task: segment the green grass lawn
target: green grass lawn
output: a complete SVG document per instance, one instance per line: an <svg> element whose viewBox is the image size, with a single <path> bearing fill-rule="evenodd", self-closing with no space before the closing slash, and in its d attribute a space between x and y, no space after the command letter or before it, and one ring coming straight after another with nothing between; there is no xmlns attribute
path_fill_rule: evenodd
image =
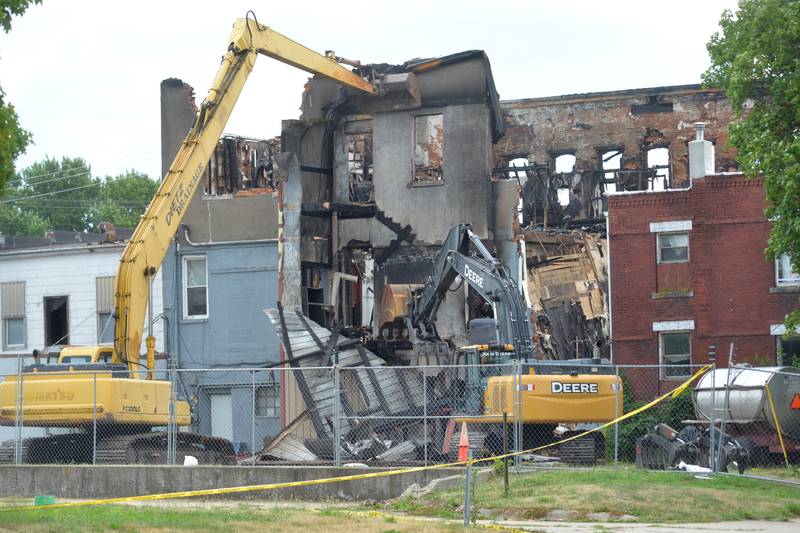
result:
<svg viewBox="0 0 800 533"><path fill-rule="evenodd" d="M503 498L503 477L498 477L477 486L473 505L487 517L500 517L512 519L542 519L555 510L574 511L576 519L586 519L590 513L608 513L614 519L627 514L642 522L682 523L754 519L783 520L800 516L800 488L769 482L721 475L712 479L698 479L689 474L645 471L629 467L599 467L589 470L546 470L511 476L509 498ZM449 517L459 516L463 503L463 488L429 494L419 500L405 499L388 504L391 509L419 515Z"/></svg>
<svg viewBox="0 0 800 533"><path fill-rule="evenodd" d="M244 505L232 508L222 507L206 508L120 505L109 505L58 509L0 510L0 531L53 532L119 531L127 532L185 531L220 532L224 533L266 531L307 533L316 529L326 533L375 532L385 533L408 532L466 531L456 524L426 521L417 519L335 508L324 508L317 510L294 508L261 509ZM18 505L19 501L4 503Z"/></svg>

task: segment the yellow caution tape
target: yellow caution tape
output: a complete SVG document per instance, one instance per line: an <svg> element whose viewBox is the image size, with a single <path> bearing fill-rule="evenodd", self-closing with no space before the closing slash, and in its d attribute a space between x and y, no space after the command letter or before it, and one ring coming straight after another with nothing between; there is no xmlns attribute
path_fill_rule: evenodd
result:
<svg viewBox="0 0 800 533"><path fill-rule="evenodd" d="M159 500L251 492L327 484L356 480L385 477L438 469L488 462L515 456L533 453L574 440L599 431L644 412L670 397L674 398L689 387L697 379L710 369L712 365L705 365L685 382L674 389L662 395L645 405L604 424L574 436L531 449L488 457L433 465L414 467L337 477L323 478L311 480L232 487L175 492L72 502L35 506L0 507L0 511L52 509Z"/></svg>

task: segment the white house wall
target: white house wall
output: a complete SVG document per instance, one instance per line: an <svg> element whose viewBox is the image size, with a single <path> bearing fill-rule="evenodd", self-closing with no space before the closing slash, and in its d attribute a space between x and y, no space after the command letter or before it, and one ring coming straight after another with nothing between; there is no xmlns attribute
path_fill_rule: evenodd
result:
<svg viewBox="0 0 800 533"><path fill-rule="evenodd" d="M44 348L44 322L43 301L46 296L68 296L69 340L72 345L92 345L98 342L98 325L96 299L96 278L116 275L122 246L107 246L65 251L60 253L0 254L0 283L19 281L25 281L25 312L26 348L0 352L0 356L14 356L20 353L30 354L31 350ZM154 279L154 315L159 316L163 309L161 272ZM164 351L163 323L158 319L153 326L157 351ZM141 351L145 351L144 336Z"/></svg>

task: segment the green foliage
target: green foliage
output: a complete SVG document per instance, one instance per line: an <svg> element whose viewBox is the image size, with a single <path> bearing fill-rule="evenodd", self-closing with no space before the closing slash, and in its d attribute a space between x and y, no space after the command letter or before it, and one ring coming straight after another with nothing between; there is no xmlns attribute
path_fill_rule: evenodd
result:
<svg viewBox="0 0 800 533"><path fill-rule="evenodd" d="M14 162L18 156L25 152L26 148L32 141L32 135L20 126L14 106L5 101L5 94L0 86L0 198L3 198L8 178L14 174ZM6 33L10 31L12 16L22 14L32 3L40 4L42 0L0 0L0 23Z"/></svg>
<svg viewBox="0 0 800 533"><path fill-rule="evenodd" d="M60 160L47 158L31 165L10 181L5 205L0 210L0 233L8 235L28 235L41 236L48 230L97 231L100 222L107 221L119 227L135 227L158 186L157 182L138 172L128 171L113 177L109 176L104 179L92 177L90 166L81 158L66 157Z"/></svg>
<svg viewBox="0 0 800 533"><path fill-rule="evenodd" d="M93 215L92 226L96 227L100 222L109 221L117 226L128 227L135 227L138 223L144 209L155 194L159 184L143 174L132 170L114 177L107 177L103 185L100 189L96 212Z"/></svg>
<svg viewBox="0 0 800 533"><path fill-rule="evenodd" d="M19 126L18 118L13 105L5 102L5 94L0 87L0 198L2 198L6 187L9 176L13 176L14 172L14 162L18 156L23 153L32 140L31 134Z"/></svg>
<svg viewBox="0 0 800 533"><path fill-rule="evenodd" d="M773 221L767 252L769 259L786 252L789 256L794 270L800 272L800 52L800 0L740 0L735 14L728 10L723 12L720 22L721 31L714 34L707 45L712 65L702 76L706 85L722 87L739 118L729 127L729 142L735 147L742 170L749 175L763 173L768 202L767 216ZM790 320L793 327L800 318L796 312Z"/></svg>
<svg viewBox="0 0 800 533"><path fill-rule="evenodd" d="M0 23L7 34L11 28L11 20L14 15L20 15L24 13L31 4L41 4L41 0L0 0Z"/></svg>

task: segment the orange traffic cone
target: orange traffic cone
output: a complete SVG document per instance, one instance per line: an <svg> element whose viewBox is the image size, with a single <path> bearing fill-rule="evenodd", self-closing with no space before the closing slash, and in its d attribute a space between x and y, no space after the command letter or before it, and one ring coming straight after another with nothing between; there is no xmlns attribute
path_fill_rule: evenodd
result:
<svg viewBox="0 0 800 533"><path fill-rule="evenodd" d="M458 462L469 460L469 442L468 435L467 426L466 422L462 422L462 426L460 436L458 448Z"/></svg>

